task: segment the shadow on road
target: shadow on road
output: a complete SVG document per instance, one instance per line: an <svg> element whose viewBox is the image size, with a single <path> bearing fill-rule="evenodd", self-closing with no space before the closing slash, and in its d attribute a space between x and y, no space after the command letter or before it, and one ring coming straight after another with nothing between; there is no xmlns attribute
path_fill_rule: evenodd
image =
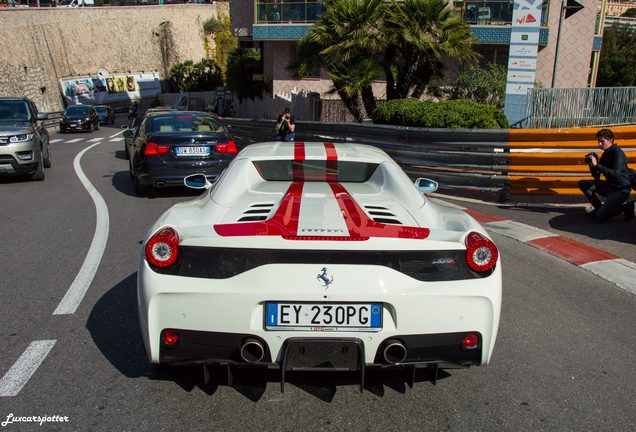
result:
<svg viewBox="0 0 636 432"><path fill-rule="evenodd" d="M506 209L526 212L541 213L545 214L550 213L561 213L547 220L550 227L563 232L578 234L592 239L601 240L608 240L628 244L636 244L636 239L633 233L633 227L636 222L636 219L628 222L623 220L623 215L621 214L612 218L605 222L599 222L591 218L585 217L583 208L545 208L523 207L514 208L509 207Z"/></svg>
<svg viewBox="0 0 636 432"><path fill-rule="evenodd" d="M103 355L120 373L129 378L143 378L176 382L186 393L198 388L210 395L214 395L219 387L227 387L231 383L231 387L249 400L256 402L263 396L268 385L280 386L280 371L273 369L244 369L233 367L230 376L226 367L208 367L209 379L205 384L203 366L186 366L176 367L152 365L148 363L139 328L136 293L136 272L113 287L98 300L91 312L87 322L87 327L96 345ZM359 372L287 372L285 387L294 386L326 402L332 401L339 387L350 386L359 386ZM401 393L406 393L411 377L411 369L389 369L385 370L367 370L364 389L378 396L383 396L387 387ZM436 378L432 369L416 369L414 382L431 382L449 377L449 372L439 370Z"/></svg>
<svg viewBox="0 0 636 432"><path fill-rule="evenodd" d="M112 177L112 183L115 189L126 195L136 197L140 199L155 199L181 197L196 197L202 194L202 191L188 188L184 186L180 187L153 188L148 196L139 196L135 193L134 180L130 175L129 171L117 171Z"/></svg>

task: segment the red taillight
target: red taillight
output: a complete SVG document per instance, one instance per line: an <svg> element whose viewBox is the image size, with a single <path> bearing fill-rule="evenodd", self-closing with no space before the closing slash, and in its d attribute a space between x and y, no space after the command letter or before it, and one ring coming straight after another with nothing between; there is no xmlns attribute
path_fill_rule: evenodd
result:
<svg viewBox="0 0 636 432"><path fill-rule="evenodd" d="M480 234L475 232L470 232L465 239L466 247L466 260L468 265L473 271L480 272L485 272L491 270L496 264L498 257L498 250L492 241Z"/></svg>
<svg viewBox="0 0 636 432"><path fill-rule="evenodd" d="M222 143L216 144L216 151L220 153L227 154L233 154L237 153L237 148L236 143L232 140L230 140L226 143Z"/></svg>
<svg viewBox="0 0 636 432"><path fill-rule="evenodd" d="M154 266L163 268L168 267L174 264L178 257L178 251L179 237L177 232L172 228L168 227L162 229L153 235L147 243L145 249L146 258L149 263Z"/></svg>
<svg viewBox="0 0 636 432"><path fill-rule="evenodd" d="M170 147L166 145L156 144L158 143L152 141L147 143L145 148L144 151L144 155L148 156L161 155L166 154L169 150Z"/></svg>
<svg viewBox="0 0 636 432"><path fill-rule="evenodd" d="M473 349L477 347L479 343L479 335L475 333L466 333L462 338L462 340L461 345L463 349Z"/></svg>
<svg viewBox="0 0 636 432"><path fill-rule="evenodd" d="M162 341L164 345L173 346L174 346L179 343L180 339L180 334L178 331L169 329L165 329L162 333Z"/></svg>

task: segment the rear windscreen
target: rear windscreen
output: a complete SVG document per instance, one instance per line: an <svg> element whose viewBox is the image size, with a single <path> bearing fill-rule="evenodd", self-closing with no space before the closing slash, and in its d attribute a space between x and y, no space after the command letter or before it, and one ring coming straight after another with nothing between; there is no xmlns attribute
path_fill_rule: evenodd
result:
<svg viewBox="0 0 636 432"><path fill-rule="evenodd" d="M166 114L153 116L149 119L148 132L153 133L191 132L208 133L227 133L222 124L214 117L205 116L174 114Z"/></svg>
<svg viewBox="0 0 636 432"><path fill-rule="evenodd" d="M350 182L359 183L366 182L377 168L378 164L374 163L334 160L264 160L260 161L252 161L262 178L268 181L321 181Z"/></svg>

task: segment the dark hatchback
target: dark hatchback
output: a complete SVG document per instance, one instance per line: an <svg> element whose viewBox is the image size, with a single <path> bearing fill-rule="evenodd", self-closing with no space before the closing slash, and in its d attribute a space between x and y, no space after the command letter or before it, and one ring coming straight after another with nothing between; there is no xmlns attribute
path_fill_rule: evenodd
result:
<svg viewBox="0 0 636 432"><path fill-rule="evenodd" d="M67 108L64 113L59 125L61 134L62 133L73 131L88 131L92 132L99 129L99 117L95 109L92 105L75 105Z"/></svg>
<svg viewBox="0 0 636 432"><path fill-rule="evenodd" d="M135 192L139 195L147 195L153 187L183 186L184 177L199 173L204 174L212 181L224 170L237 153L237 147L231 135L223 123L213 114L189 111L168 111L147 114L136 131L127 128L123 136L130 139L129 158L129 169L135 185Z"/></svg>
<svg viewBox="0 0 636 432"><path fill-rule="evenodd" d="M115 121L115 115L113 110L110 106L106 105L96 105L94 107L98 115L99 120L100 124L113 124Z"/></svg>

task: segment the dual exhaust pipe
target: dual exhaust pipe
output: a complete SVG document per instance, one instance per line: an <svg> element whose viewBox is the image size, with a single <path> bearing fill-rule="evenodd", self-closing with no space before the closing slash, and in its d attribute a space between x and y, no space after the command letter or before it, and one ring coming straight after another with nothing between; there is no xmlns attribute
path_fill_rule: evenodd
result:
<svg viewBox="0 0 636 432"><path fill-rule="evenodd" d="M265 349L263 345L259 340L252 338L247 338L242 343L240 347L240 357L247 363L256 363L261 361L265 354ZM382 353L384 361L389 364L398 364L404 361L407 355L407 350L404 344L399 340L395 339L391 339L386 342Z"/></svg>

